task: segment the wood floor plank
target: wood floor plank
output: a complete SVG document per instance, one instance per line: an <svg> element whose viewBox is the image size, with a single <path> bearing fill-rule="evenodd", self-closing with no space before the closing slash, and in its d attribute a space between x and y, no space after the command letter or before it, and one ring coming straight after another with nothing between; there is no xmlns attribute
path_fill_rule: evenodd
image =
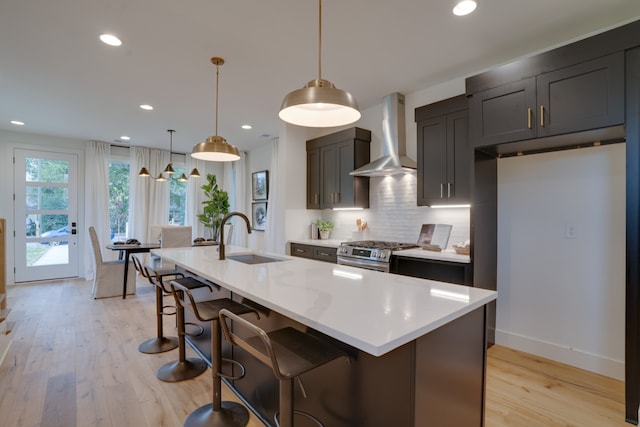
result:
<svg viewBox="0 0 640 427"><path fill-rule="evenodd" d="M155 294L146 281L139 281L137 294L126 299L114 298L95 300L90 297L91 283L83 280L63 280L8 287L7 291L12 304L9 320L16 320L16 328L11 334L13 342L0 369L0 426L5 427L24 427L52 425L56 408L75 406L75 420L65 420L68 426L90 427L153 426L180 427L190 412L210 401L212 382L210 370L194 379L177 383L165 383L156 378L157 368L177 358L177 350L150 356L136 351L139 344L155 335ZM488 352L485 426L490 427L613 427L630 426L624 422L624 387L622 382L495 345ZM166 335L175 335L175 319L165 316L164 328ZM223 387L223 400L238 400L232 392ZM264 425L252 414L248 427L259 427ZM52 390L62 386L58 400L52 400ZM194 352L188 347L187 356L195 357Z"/></svg>
<svg viewBox="0 0 640 427"><path fill-rule="evenodd" d="M76 382L74 372L61 375L53 376L49 378L47 385L43 412L41 418L41 427L76 427Z"/></svg>

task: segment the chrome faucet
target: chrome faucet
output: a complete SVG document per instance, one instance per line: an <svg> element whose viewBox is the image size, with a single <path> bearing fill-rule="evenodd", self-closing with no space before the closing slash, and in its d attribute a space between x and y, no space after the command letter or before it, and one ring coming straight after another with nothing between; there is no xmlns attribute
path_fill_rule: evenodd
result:
<svg viewBox="0 0 640 427"><path fill-rule="evenodd" d="M247 230L250 235L251 233L251 229L250 222L246 215L240 212L235 211L229 213L225 215L221 221L220 226L220 241L218 250L219 252L219 260L225 260L225 255L224 232L224 225L229 218L233 216L238 216L244 219L247 226Z"/></svg>

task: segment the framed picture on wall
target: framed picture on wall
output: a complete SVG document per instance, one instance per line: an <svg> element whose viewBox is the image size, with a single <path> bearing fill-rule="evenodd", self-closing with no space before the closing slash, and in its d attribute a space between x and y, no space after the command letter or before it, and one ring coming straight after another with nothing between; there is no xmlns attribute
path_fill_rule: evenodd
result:
<svg viewBox="0 0 640 427"><path fill-rule="evenodd" d="M253 202L252 205L252 226L253 230L260 231L266 231L267 211L267 202Z"/></svg>
<svg viewBox="0 0 640 427"><path fill-rule="evenodd" d="M268 200L268 170L261 171L252 173L252 199L257 201L258 200Z"/></svg>

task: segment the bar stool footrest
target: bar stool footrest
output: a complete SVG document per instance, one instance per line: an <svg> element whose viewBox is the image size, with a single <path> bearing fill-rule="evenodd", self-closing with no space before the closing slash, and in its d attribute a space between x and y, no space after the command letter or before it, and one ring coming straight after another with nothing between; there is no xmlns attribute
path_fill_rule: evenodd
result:
<svg viewBox="0 0 640 427"><path fill-rule="evenodd" d="M230 359L224 358L222 358L222 362L225 363L230 363L232 364L240 367L241 372L239 375L235 376L228 375L221 372L217 372L217 376L230 380L238 380L243 379L246 373L246 370L244 365L238 361Z"/></svg>
<svg viewBox="0 0 640 427"><path fill-rule="evenodd" d="M307 418L314 422L318 427L324 427L324 423L323 425L317 418L310 414L309 413L297 410L294 410L293 412L295 416L296 415L302 416ZM280 424L278 418L280 411L276 412L274 416L274 420L276 424L276 427L280 427Z"/></svg>

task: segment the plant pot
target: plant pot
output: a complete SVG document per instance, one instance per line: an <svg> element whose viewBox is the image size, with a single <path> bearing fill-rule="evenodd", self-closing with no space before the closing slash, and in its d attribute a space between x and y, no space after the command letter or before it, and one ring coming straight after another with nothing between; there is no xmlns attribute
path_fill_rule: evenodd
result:
<svg viewBox="0 0 640 427"><path fill-rule="evenodd" d="M320 231L319 234L320 234L320 238L321 240L325 240L329 239L330 233L330 231Z"/></svg>

